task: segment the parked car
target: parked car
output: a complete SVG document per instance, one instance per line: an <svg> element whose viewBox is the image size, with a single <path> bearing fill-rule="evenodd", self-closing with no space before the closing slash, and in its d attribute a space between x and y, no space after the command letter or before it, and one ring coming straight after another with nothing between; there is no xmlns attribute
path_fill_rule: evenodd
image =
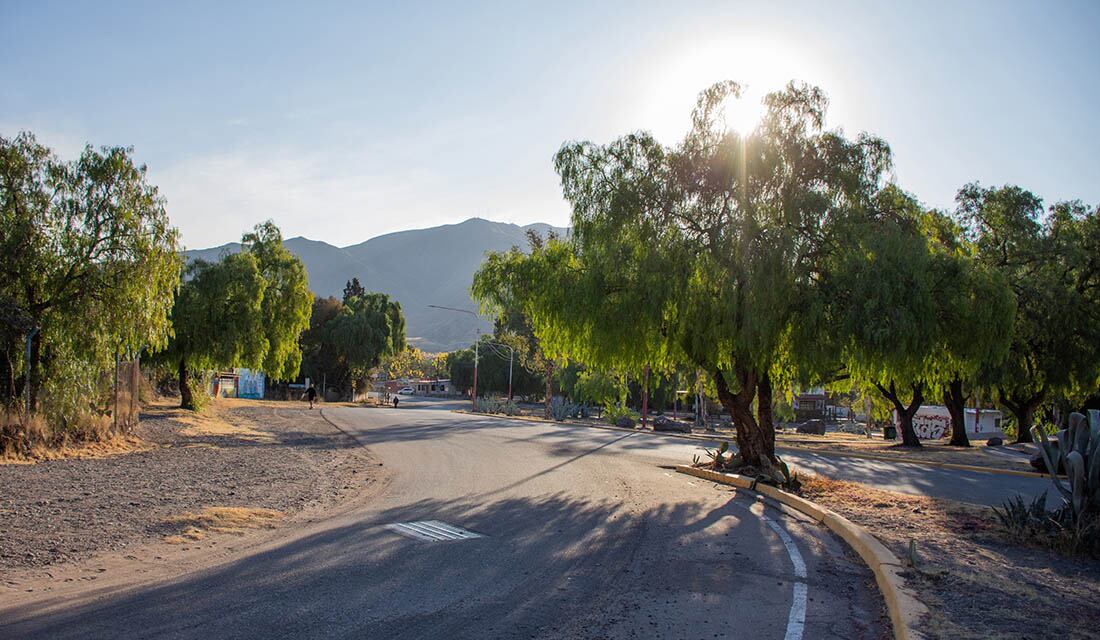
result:
<svg viewBox="0 0 1100 640"><path fill-rule="evenodd" d="M411 387L406 387L402 388L398 393L401 395L410 395L414 394L414 389Z"/></svg>

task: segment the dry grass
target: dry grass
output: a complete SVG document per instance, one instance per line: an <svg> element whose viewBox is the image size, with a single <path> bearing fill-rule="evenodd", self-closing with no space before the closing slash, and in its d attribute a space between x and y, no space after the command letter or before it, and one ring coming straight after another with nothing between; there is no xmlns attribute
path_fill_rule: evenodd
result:
<svg viewBox="0 0 1100 640"><path fill-rule="evenodd" d="M200 413L179 408L172 399L166 399L150 404L147 411L150 415L170 419L186 426L179 433L191 437L230 437L251 442L274 442L275 438L269 433L256 429L255 425L237 416L233 416L232 420L227 419L229 411L245 402L256 404L262 401L244 401L235 399L221 398L210 401Z"/></svg>
<svg viewBox="0 0 1100 640"><path fill-rule="evenodd" d="M0 464L32 464L46 460L98 458L152 449L153 445L131 435L122 435L112 431L110 418L87 416L71 428L66 430L51 428L41 416L35 414L25 421L20 414L5 414L0 420L0 434L4 435L0 440Z"/></svg>
<svg viewBox="0 0 1100 640"><path fill-rule="evenodd" d="M208 533L217 533L241 535L250 530L274 528L285 515L283 512L262 508L234 507L207 507L198 513L187 513L167 518L163 523L179 532L164 537L164 541L173 544L181 544L205 539Z"/></svg>
<svg viewBox="0 0 1100 640"><path fill-rule="evenodd" d="M908 558L910 541L916 542L916 565L910 572L910 582L932 612L927 626L930 637L962 640L1059 637L1079 639L1100 637L1100 610L1094 605L1095 593L1100 592L1100 563L1082 558L1061 556L1049 550L1017 545L1002 530L991 510L946 500L906 495L871 488L861 484L807 475L803 479L802 493L806 498L831 509L866 528L904 559Z"/></svg>

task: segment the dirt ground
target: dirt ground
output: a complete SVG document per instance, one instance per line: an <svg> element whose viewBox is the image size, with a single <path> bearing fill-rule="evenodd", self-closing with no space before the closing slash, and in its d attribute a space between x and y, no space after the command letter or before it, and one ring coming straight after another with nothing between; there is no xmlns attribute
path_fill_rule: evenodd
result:
<svg viewBox="0 0 1100 640"><path fill-rule="evenodd" d="M158 539L167 543L193 540L211 534L230 534L253 528L268 528L300 510L335 504L372 481L371 462L353 441L304 405L297 403L219 399L198 415L176 409L167 401L147 408L135 433L144 445L129 453L41 461L35 464L0 464L0 572L76 561Z"/></svg>
<svg viewBox="0 0 1100 640"><path fill-rule="evenodd" d="M860 484L806 476L802 495L860 524L887 545L903 560L909 557L910 540L916 542L916 565L907 577L931 612L927 627L930 637L955 640L1000 639L1042 640L1047 638L1088 639L1100 638L1100 607L1096 607L1096 594L1100 593L1100 561L1079 557L1067 557L1047 549L1018 544L1005 537L992 511L959 503L877 490Z"/></svg>

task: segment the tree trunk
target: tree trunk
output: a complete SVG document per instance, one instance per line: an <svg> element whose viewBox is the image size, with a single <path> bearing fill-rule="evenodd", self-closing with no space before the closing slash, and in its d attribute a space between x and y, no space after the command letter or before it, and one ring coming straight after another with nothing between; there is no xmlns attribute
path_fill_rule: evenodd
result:
<svg viewBox="0 0 1100 640"><path fill-rule="evenodd" d="M944 403L949 412L951 420L951 435L949 443L952 446L969 447L970 443L966 432L965 417L965 412L967 397L964 393L962 381L956 376L944 391Z"/></svg>
<svg viewBox="0 0 1100 640"><path fill-rule="evenodd" d="M545 382L545 392L544 419L548 420L552 418L552 412L551 407L553 392L553 380L554 364L551 362L546 365Z"/></svg>
<svg viewBox="0 0 1100 640"><path fill-rule="evenodd" d="M894 382L892 380L888 389L877 383L874 383L876 387L894 406L897 413L902 433L902 445L908 447L918 447L922 446L913 426L913 418L923 402L923 384L919 383L911 385L912 391L912 399L908 407L903 403L897 392Z"/></svg>
<svg viewBox="0 0 1100 640"><path fill-rule="evenodd" d="M1045 388L1030 397L1009 396L1003 389L999 391L1001 403L1010 410L1016 419L1017 427L1017 438L1016 443L1030 443L1034 441L1031 432L1034 421L1034 415L1035 411L1041 403L1045 393Z"/></svg>
<svg viewBox="0 0 1100 640"><path fill-rule="evenodd" d="M27 385L29 394L29 407L32 412L37 411L37 401L41 385L41 340L42 332L38 331L31 339L30 361L27 365L27 374L29 377L29 385Z"/></svg>
<svg viewBox="0 0 1100 640"><path fill-rule="evenodd" d="M775 433L773 415L773 405L772 401L773 395L772 386L769 373L765 373L760 378L757 385L757 419L759 427L762 429L765 435L769 449L774 457L775 441Z"/></svg>
<svg viewBox="0 0 1100 640"><path fill-rule="evenodd" d="M757 422L752 413L752 400L756 394L758 381L755 372L742 368L737 368L735 372L740 388L736 394L731 392L721 371L715 371L715 383L719 400L732 417L736 432L736 442L744 466L759 470L770 464L777 463L774 448L774 431L769 423L766 428Z"/></svg>
<svg viewBox="0 0 1100 640"><path fill-rule="evenodd" d="M181 401L181 408L189 410L194 410L195 408L193 395L189 384L190 380L189 373L185 359L181 358L179 364L178 372Z"/></svg>

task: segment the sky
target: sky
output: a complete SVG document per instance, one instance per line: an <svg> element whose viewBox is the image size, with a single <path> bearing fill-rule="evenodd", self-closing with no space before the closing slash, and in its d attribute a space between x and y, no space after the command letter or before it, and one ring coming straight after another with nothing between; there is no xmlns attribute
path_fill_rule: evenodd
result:
<svg viewBox="0 0 1100 640"><path fill-rule="evenodd" d="M896 181L931 207L952 208L958 187L976 180L988 185L1019 184L1051 202L1070 198L1100 204L1100 2L758 2L389 2L41 2L0 0L0 136L28 130L66 159L76 157L85 144L133 147L136 160L146 164L188 249L230 242L260 220L273 219L288 237L302 235L344 247L387 232L446 224L476 217L508 222L568 225L569 213L551 160L565 140L608 142L631 131L648 130L669 145L684 136L697 93L718 80L736 79L754 99L795 79L820 86L830 98L828 125L854 135L863 130L885 138L894 151Z"/></svg>

